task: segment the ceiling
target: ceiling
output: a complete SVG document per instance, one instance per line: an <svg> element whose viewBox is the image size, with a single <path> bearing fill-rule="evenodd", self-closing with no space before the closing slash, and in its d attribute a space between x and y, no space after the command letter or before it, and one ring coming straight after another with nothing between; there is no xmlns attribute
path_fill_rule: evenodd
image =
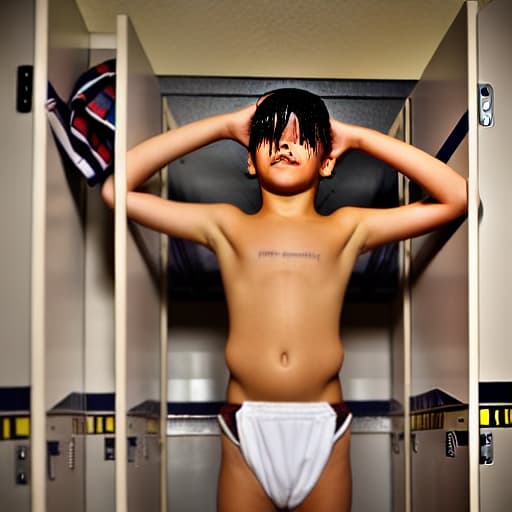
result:
<svg viewBox="0 0 512 512"><path fill-rule="evenodd" d="M156 74L164 75L366 79L418 79L444 34L465 0L457 0L219 0L76 0L90 32L115 32L115 18L117 14L129 14Z"/></svg>

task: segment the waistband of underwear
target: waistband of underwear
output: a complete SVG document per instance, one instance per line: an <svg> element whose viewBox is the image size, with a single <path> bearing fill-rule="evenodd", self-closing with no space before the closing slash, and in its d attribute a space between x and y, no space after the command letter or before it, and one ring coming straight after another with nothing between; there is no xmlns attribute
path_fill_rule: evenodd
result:
<svg viewBox="0 0 512 512"><path fill-rule="evenodd" d="M231 440L237 444L239 444L239 439L238 430L236 422L236 414L243 404L226 402L221 408L217 418L223 431ZM335 427L336 439L340 437L347 429L350 421L347 422L347 418L351 420L352 416L350 409L345 402L341 402L337 403L329 403L329 404L336 414L336 422Z"/></svg>

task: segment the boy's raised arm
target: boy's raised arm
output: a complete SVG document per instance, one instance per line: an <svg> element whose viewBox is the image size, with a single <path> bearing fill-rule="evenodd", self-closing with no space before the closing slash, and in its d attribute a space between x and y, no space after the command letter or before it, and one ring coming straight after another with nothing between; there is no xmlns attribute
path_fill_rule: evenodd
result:
<svg viewBox="0 0 512 512"><path fill-rule="evenodd" d="M254 114L255 104L238 111L217 115L202 119L163 133L146 140L128 151L127 156L127 191L135 190L156 172L169 163L180 157L209 144L222 139L230 139L235 140L244 145L248 145L250 120ZM102 195L106 203L112 207L114 202L114 193L113 178L111 175L105 182L102 188Z"/></svg>
<svg viewBox="0 0 512 512"><path fill-rule="evenodd" d="M362 242L365 250L389 241L402 239L416 236L435 229L465 214L467 207L467 184L465 178L444 163L412 145L403 142L374 130L333 120L331 123L333 142L332 158L337 158L348 149L359 149L381 160L421 186L437 203L419 202L396 208L377 210L370 209L358 211L363 229Z"/></svg>

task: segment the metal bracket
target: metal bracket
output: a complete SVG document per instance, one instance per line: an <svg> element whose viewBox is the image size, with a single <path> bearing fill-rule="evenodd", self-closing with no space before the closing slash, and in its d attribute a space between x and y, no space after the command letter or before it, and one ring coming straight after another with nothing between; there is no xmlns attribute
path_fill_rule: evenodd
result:
<svg viewBox="0 0 512 512"><path fill-rule="evenodd" d="M494 461L493 436L492 432L481 431L480 436L480 465L492 465Z"/></svg>
<svg viewBox="0 0 512 512"><path fill-rule="evenodd" d="M17 89L16 108L19 113L27 113L31 112L32 106L33 80L33 66L29 65L23 65L17 67Z"/></svg>

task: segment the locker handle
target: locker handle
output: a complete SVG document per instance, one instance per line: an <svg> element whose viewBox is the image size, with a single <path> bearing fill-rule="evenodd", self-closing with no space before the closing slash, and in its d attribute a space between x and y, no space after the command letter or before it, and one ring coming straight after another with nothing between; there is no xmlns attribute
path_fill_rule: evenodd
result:
<svg viewBox="0 0 512 512"><path fill-rule="evenodd" d="M47 441L47 467L48 479L53 482L56 478L55 463L55 457L60 456L60 443L57 441Z"/></svg>

